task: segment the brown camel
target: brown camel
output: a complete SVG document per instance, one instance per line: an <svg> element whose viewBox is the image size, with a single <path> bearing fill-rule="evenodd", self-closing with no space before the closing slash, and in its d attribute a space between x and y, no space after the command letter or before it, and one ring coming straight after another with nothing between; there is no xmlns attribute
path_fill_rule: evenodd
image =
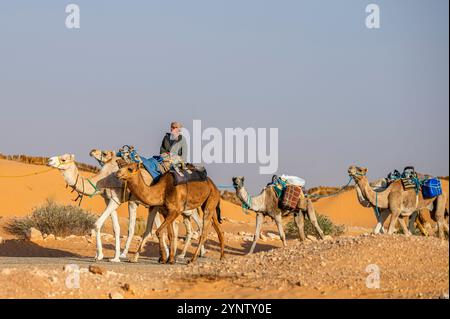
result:
<svg viewBox="0 0 450 319"><path fill-rule="evenodd" d="M156 232L160 245L160 263L175 263L175 243L173 223L178 216L184 211L197 208L201 208L203 212L203 226L202 231L197 249L190 262L194 262L198 257L200 252L200 248L204 245L211 223L217 233L221 247L221 259L224 258L224 234L220 227L218 216L220 213L220 192L209 177L206 181L198 182L190 182L186 184L174 186L174 179L171 173L165 173L156 184L148 186L144 181L141 175L141 165L136 163L128 164L119 160L117 161L121 167L117 173L117 177L125 181L132 194L142 202L150 207L159 206L163 206L165 210L164 214L165 220ZM168 260L163 244L162 232L167 226L170 243L170 250ZM139 253L144 246L147 238L144 238L141 243L137 253Z"/></svg>
<svg viewBox="0 0 450 319"><path fill-rule="evenodd" d="M390 184L384 191L376 192L370 187L368 180L366 176L368 169L363 167L351 166L348 170L349 175L353 178L362 191L364 197L374 206L384 209L389 209L392 214L388 230L388 234L394 234L396 223L400 217L409 217L415 212L422 209L429 209L437 222L439 238L444 238L444 231L448 233L448 226L445 221L445 214L449 212L448 192L444 192L440 195L429 199L424 198L421 192L416 193L415 189L404 189L400 179Z"/></svg>
<svg viewBox="0 0 450 319"><path fill-rule="evenodd" d="M294 220L298 228L300 240L304 241L306 238L304 230L304 224L306 214L322 240L325 238L324 234L319 225L311 199L305 197L304 195L300 198L296 208L294 211L284 211L279 208L279 200L273 188L274 187L265 187L258 196L250 196L244 185L245 177L232 177L233 185L236 191L236 195L246 207L256 212L256 228L253 242L248 254L252 254L260 237L261 227L265 216L270 216L276 223L283 246L286 246L286 239L282 224L282 217L293 212L294 214Z"/></svg>

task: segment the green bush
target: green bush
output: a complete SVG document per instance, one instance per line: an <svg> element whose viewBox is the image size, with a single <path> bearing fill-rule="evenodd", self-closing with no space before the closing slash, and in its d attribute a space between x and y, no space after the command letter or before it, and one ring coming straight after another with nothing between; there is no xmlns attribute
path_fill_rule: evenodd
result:
<svg viewBox="0 0 450 319"><path fill-rule="evenodd" d="M91 230L95 228L96 216L76 206L66 205L60 205L48 199L47 203L41 207L35 209L30 216L23 218L16 218L12 220L4 227L6 231L21 238L25 238L28 231L33 227L45 234L53 234L62 237L70 235L84 235L89 234Z"/></svg>
<svg viewBox="0 0 450 319"><path fill-rule="evenodd" d="M346 228L342 225L335 225L328 216L322 215L317 215L317 219L320 227L325 235L336 236L342 235ZM286 235L291 238L298 238L298 230L297 226L293 220L286 225ZM319 236L309 219L305 217L305 234L306 236L310 235L315 236Z"/></svg>

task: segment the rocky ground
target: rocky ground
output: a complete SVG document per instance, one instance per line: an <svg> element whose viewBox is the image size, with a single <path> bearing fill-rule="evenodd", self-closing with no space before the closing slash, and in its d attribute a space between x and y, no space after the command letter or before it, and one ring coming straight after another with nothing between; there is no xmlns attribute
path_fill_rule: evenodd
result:
<svg viewBox="0 0 450 319"><path fill-rule="evenodd" d="M222 261L217 259L218 254L215 240L208 240L208 256L191 265L183 261L175 265L161 265L157 263L156 243L152 241L139 264L124 263L116 264L105 262L96 263L80 248L90 244L89 254L95 251L95 245L89 243L90 238L52 239L47 241L47 246L51 246L50 241L58 242L59 248L70 244L72 251L66 254L47 257L0 257L0 298L448 298L449 276L449 243L435 238L395 236L375 236L366 234L347 236L321 241L309 240L303 243L290 239L286 248L280 248L280 241L268 230L256 254L249 256L244 255L248 247L241 239L249 235L245 231L228 238L227 245L227 258ZM107 248L113 243L109 238L105 238ZM11 240L2 244L11 245ZM79 286L75 279L79 275ZM77 250L76 240L80 242Z"/></svg>

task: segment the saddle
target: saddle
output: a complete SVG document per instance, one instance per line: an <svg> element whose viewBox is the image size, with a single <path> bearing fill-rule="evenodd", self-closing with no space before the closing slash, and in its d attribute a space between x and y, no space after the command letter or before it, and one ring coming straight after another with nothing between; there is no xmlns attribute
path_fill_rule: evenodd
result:
<svg viewBox="0 0 450 319"><path fill-rule="evenodd" d="M176 169L172 167L169 171L169 172L172 176L174 181L174 186L182 185L187 184L190 182L202 182L207 181L207 172L205 168L201 167L196 167L191 164L188 164L186 170L182 170L182 171Z"/></svg>

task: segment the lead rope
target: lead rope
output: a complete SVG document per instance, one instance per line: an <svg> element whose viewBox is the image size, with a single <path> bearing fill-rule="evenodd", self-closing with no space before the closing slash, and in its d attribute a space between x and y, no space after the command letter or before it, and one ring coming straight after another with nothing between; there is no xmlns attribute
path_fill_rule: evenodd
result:
<svg viewBox="0 0 450 319"><path fill-rule="evenodd" d="M247 197L247 201L242 203L242 209L244 213L248 215L249 213L248 211L251 207L252 203L252 199L251 195L248 194Z"/></svg>

